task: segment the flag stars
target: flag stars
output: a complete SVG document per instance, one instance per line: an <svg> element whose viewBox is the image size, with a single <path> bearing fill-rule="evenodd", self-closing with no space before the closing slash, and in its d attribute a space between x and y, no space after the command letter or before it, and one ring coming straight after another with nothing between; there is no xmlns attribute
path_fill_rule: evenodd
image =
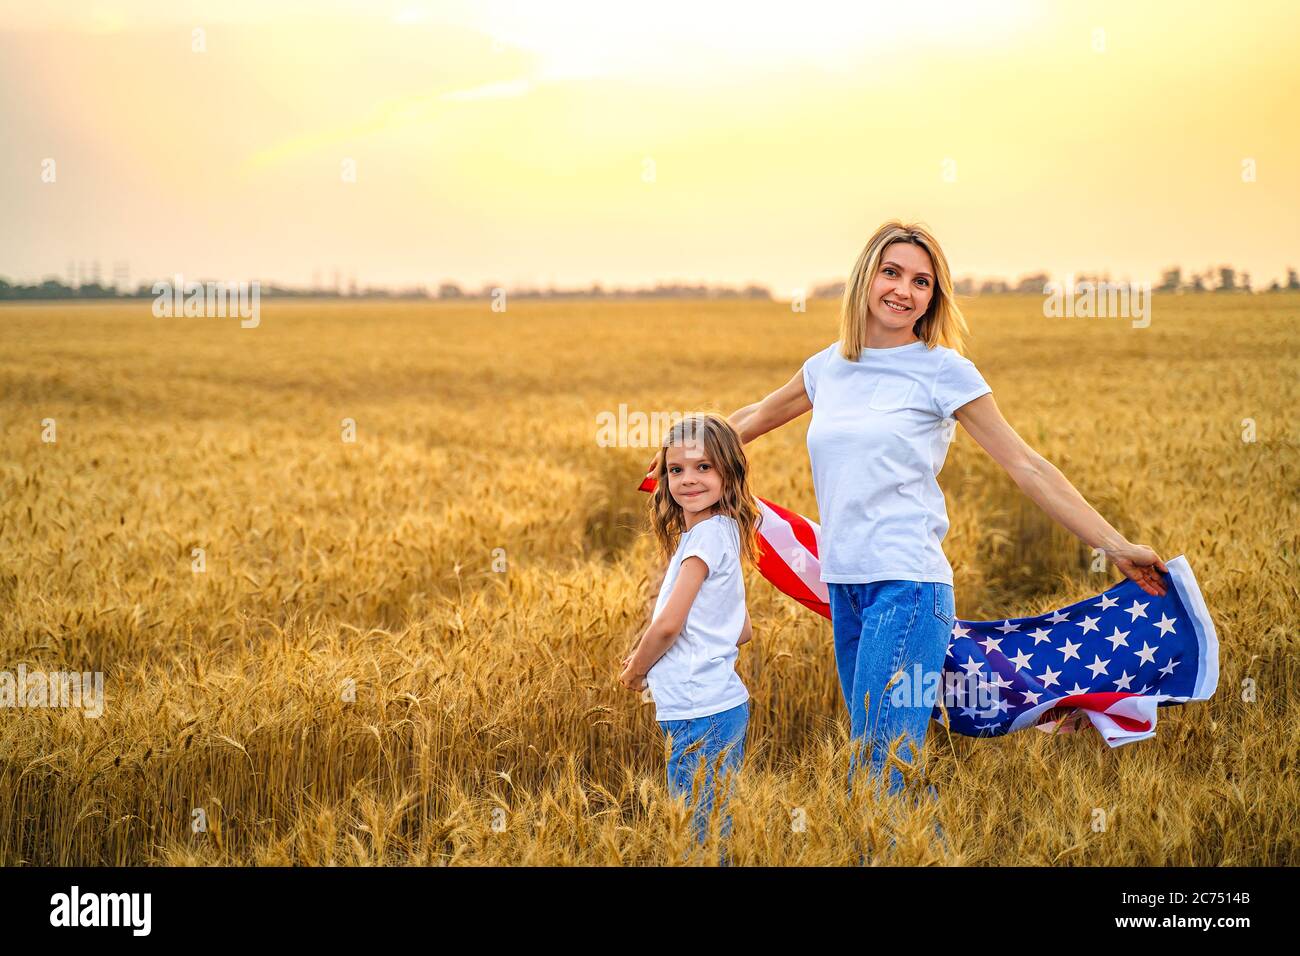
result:
<svg viewBox="0 0 1300 956"><path fill-rule="evenodd" d="M1098 655L1095 654L1093 663L1085 665L1086 669L1090 670L1094 679L1103 674L1107 674L1106 669L1111 660L1101 661Z"/></svg>
<svg viewBox="0 0 1300 956"><path fill-rule="evenodd" d="M1128 646L1126 638L1132 632L1126 631L1122 632L1115 626L1112 635L1103 638L1112 644L1112 651L1117 650L1120 645Z"/></svg>
<svg viewBox="0 0 1300 956"><path fill-rule="evenodd" d="M1045 688L1059 683L1058 679L1060 675L1061 671L1054 671L1048 666L1043 675L1037 675L1037 679Z"/></svg>
<svg viewBox="0 0 1300 956"><path fill-rule="evenodd" d="M1064 710L1085 706L1088 698L1102 693L1165 700L1185 658L1193 662L1181 674L1196 676L1197 652L1190 616L1184 616L1177 603L1139 593L1125 584L1059 610L1048 610L1031 618L951 623L943 667L951 676L965 678L967 690L951 707L950 714L961 731L982 736L1008 733L1015 718L1064 704ZM971 688L978 688L979 702L973 701Z"/></svg>
<svg viewBox="0 0 1300 956"><path fill-rule="evenodd" d="M1134 600L1130 608L1124 610L1131 615L1131 621L1135 621L1139 617L1146 617L1145 609L1151 602L1146 602L1140 603Z"/></svg>

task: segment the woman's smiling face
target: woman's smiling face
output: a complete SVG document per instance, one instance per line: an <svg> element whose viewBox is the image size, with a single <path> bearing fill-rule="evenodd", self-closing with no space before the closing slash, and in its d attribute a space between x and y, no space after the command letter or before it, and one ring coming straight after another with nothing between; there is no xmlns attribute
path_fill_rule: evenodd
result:
<svg viewBox="0 0 1300 956"><path fill-rule="evenodd" d="M881 256L881 264L872 283L869 299L870 315L888 330L910 329L928 308L932 297L934 280L932 259L924 248L908 242L895 242L886 247Z"/></svg>

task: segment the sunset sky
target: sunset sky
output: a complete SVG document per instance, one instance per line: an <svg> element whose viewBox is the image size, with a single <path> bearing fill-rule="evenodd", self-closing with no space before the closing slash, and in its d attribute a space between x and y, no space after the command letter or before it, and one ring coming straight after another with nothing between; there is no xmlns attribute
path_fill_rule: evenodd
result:
<svg viewBox="0 0 1300 956"><path fill-rule="evenodd" d="M218 279L330 280L336 267L364 284L647 285L659 281L766 284L777 294L844 277L871 231L887 217L917 218L936 230L957 276L1110 271L1115 278L1156 279L1161 268L1236 264L1260 287L1300 264L1299 16L1294 3L1041 3L964 0L931 3L597 2L367 2L0 0L0 277L21 281L68 276L69 261L129 262L132 283L177 272ZM42 161L53 158L57 181L42 183ZM1243 182L1244 160L1253 160L1257 181ZM206 50L192 50L197 27Z"/></svg>

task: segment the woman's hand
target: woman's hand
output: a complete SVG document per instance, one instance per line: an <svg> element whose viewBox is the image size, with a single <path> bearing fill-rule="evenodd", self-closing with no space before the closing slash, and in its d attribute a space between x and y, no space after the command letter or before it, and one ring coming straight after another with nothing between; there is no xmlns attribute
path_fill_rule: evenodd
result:
<svg viewBox="0 0 1300 956"><path fill-rule="evenodd" d="M618 678L621 684L630 691L639 692L644 690L648 685L645 674L637 673L633 671L628 659L622 662L622 670Z"/></svg>
<svg viewBox="0 0 1300 956"><path fill-rule="evenodd" d="M1166 566L1153 549L1144 545L1138 545L1126 542L1118 548L1104 549L1107 556L1124 575L1135 582L1147 593L1153 596L1163 597L1167 593L1167 588L1159 572L1169 573Z"/></svg>

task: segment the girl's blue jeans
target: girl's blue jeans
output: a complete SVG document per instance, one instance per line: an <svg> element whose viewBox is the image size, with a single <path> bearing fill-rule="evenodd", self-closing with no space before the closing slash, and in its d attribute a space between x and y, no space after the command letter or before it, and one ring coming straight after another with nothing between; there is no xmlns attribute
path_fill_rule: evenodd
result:
<svg viewBox="0 0 1300 956"><path fill-rule="evenodd" d="M866 583L828 583L837 671L850 718L850 734L856 745L849 768L849 790L861 753L867 754L877 794L892 739L903 735L895 754L904 762L910 762L909 741L920 754L935 705L933 689L928 700L923 691L927 683L942 692L942 670L955 617L953 586L944 583L891 580ZM903 776L896 767L890 767L888 791L895 794L903 788ZM887 693L885 687L900 670L904 675Z"/></svg>
<svg viewBox="0 0 1300 956"><path fill-rule="evenodd" d="M669 792L676 797L684 794L690 806L695 776L701 762L705 764L699 799L693 806L692 823L696 840L702 843L706 840L709 819L715 800L715 792L720 776L725 776L728 795L742 761L749 714L749 701L712 715L692 719L659 721L659 725L664 734L671 737L671 748L667 763L667 777ZM721 836L725 839L731 831L731 817L726 813L721 825ZM725 812L726 795L721 804Z"/></svg>

